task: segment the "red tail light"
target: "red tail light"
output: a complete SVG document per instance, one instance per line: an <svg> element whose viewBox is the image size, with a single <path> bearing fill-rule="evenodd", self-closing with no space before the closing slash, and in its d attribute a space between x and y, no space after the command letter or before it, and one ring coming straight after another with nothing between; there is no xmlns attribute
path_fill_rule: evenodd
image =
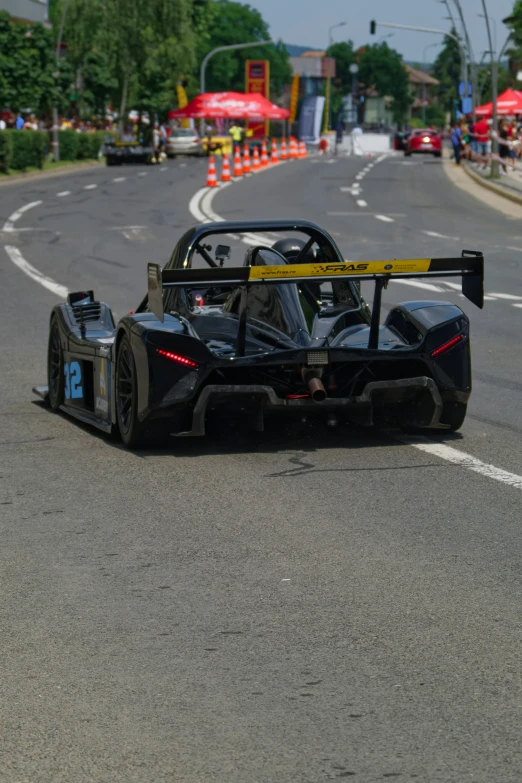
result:
<svg viewBox="0 0 522 783"><path fill-rule="evenodd" d="M162 356L185 366L193 368L197 368L198 364L192 360L180 355L161 349L157 349L157 353Z"/></svg>
<svg viewBox="0 0 522 783"><path fill-rule="evenodd" d="M452 339L440 346L431 353L431 358L435 358L439 356L449 350L464 339L464 335L461 334L454 337Z"/></svg>
<svg viewBox="0 0 522 783"><path fill-rule="evenodd" d="M292 394L287 394L286 397L288 399L305 399L310 397L311 396L307 393L290 393Z"/></svg>

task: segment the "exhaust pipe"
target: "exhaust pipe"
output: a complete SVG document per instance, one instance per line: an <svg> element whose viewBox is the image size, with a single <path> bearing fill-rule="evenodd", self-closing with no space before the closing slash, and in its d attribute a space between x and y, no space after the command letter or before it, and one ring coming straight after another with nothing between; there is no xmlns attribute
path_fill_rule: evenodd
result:
<svg viewBox="0 0 522 783"><path fill-rule="evenodd" d="M312 400L318 403L322 402L326 399L327 395L325 388L319 377L317 377L317 371L309 368L302 368L302 375L303 379L307 385Z"/></svg>

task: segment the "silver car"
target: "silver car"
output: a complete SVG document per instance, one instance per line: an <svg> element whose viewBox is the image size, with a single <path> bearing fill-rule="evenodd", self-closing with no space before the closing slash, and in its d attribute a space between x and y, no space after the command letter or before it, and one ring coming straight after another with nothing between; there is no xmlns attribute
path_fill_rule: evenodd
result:
<svg viewBox="0 0 522 783"><path fill-rule="evenodd" d="M198 135L193 129L187 128L173 128L166 144L166 153L169 158L179 155L196 155L201 156L204 152L202 143Z"/></svg>

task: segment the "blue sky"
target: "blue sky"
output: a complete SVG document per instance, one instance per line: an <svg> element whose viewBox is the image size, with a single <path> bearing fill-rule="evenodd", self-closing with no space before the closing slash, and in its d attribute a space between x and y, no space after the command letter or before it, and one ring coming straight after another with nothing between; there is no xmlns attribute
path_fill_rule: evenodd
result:
<svg viewBox="0 0 522 783"><path fill-rule="evenodd" d="M328 29L331 25L345 21L346 25L333 31L334 42L351 38L357 46L370 41L369 24L371 19L389 22L436 28L449 29L451 22L445 18L448 14L446 6L437 0L247 0L251 6L259 10L269 25L271 34L276 39L282 38L287 43L310 46L314 48L326 48L328 41ZM433 61L439 48L430 44L439 44L442 37L424 33L377 28L376 41L393 32L393 37L386 38L388 44L399 51L406 60L422 61L425 53L428 61ZM475 54L479 58L484 50L488 48L485 27L485 20L476 15L483 12L482 0L461 0L462 6ZM507 35L507 29L500 21L510 14L515 0L485 0L489 15L497 29L497 51L501 48ZM453 7L453 0L448 1Z"/></svg>

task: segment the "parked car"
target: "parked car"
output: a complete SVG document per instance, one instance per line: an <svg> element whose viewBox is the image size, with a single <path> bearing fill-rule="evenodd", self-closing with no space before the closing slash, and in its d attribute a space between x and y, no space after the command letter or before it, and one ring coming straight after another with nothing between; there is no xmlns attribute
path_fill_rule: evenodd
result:
<svg viewBox="0 0 522 783"><path fill-rule="evenodd" d="M174 128L168 138L166 146L166 153L169 158L173 158L177 155L194 155L201 156L204 152L202 143L200 138L196 131L190 128Z"/></svg>
<svg viewBox="0 0 522 783"><path fill-rule="evenodd" d="M436 157L440 158L442 154L442 140L438 131L430 129L419 129L413 131L407 140L404 154L408 157L414 154L420 153L427 154L432 154Z"/></svg>

